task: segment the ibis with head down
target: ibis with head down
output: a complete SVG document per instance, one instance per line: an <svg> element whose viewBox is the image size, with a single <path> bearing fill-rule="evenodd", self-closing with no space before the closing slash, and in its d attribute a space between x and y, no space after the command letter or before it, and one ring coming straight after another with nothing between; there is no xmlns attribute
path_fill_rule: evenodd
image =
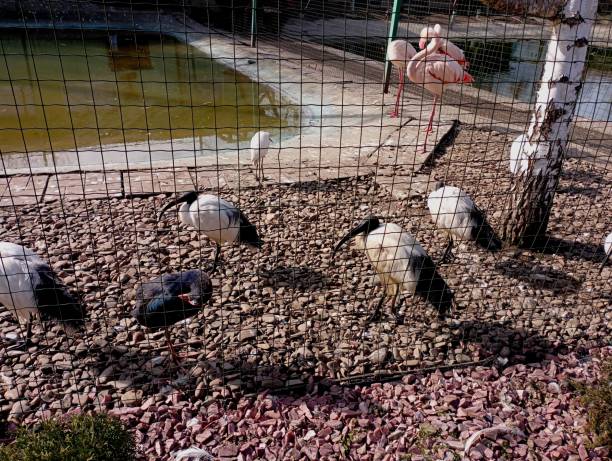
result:
<svg viewBox="0 0 612 461"><path fill-rule="evenodd" d="M208 275L198 269L181 272L164 274L138 286L136 290L136 305L132 312L132 316L136 319L138 323L152 330L164 329L167 345L171 356L175 363L179 364L179 357L175 351L169 332L168 327L196 315L212 297L212 284Z"/></svg>
<svg viewBox="0 0 612 461"><path fill-rule="evenodd" d="M491 251L499 251L502 247L502 243L488 222L484 214L464 191L454 186L443 186L429 194L427 203L433 221L437 227L448 234L449 240L442 261L448 261L452 256L452 250L454 243L454 239L474 241L480 246Z"/></svg>
<svg viewBox="0 0 612 461"><path fill-rule="evenodd" d="M28 325L24 344L28 346L32 333L32 322L36 317L43 321L54 321L62 325L67 333L71 334L85 323L85 308L60 280L47 263L31 250L23 246L8 242L0 242L0 303L13 313L19 323Z"/></svg>
<svg viewBox="0 0 612 461"><path fill-rule="evenodd" d="M363 220L340 240L333 250L333 255L350 239L357 237L360 245L365 251L371 263L375 269L384 288L385 293L368 319L373 321L380 316L380 311L387 297L392 297L392 309L398 323L403 322L398 310L404 295L418 295L428 301L432 306L436 308L439 316L443 317L452 306L453 298L452 292L442 277L438 272L434 263L414 237L395 223L382 223L377 216L371 215Z"/></svg>
<svg viewBox="0 0 612 461"><path fill-rule="evenodd" d="M178 212L180 222L190 226L203 233L216 244L216 250L214 262L211 273L215 272L218 264L222 243L241 243L260 249L263 243L259 236L256 228L242 212L239 208L230 202L217 196L208 194L198 194L197 190L186 193L164 205L161 210L158 219L161 219L165 212L173 206L180 205Z"/></svg>

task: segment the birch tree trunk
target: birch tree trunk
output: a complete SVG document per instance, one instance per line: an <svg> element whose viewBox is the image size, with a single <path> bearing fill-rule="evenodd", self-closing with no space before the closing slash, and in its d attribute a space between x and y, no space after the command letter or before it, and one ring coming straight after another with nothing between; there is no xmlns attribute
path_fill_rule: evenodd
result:
<svg viewBox="0 0 612 461"><path fill-rule="evenodd" d="M554 21L553 33L549 43L543 73L531 122L519 152L519 167L511 182L510 200L506 203L502 235L509 243L531 246L545 236L555 192L559 179L568 141L569 129L584 76L587 47L597 10L597 0L483 0L484 3L494 8L514 13L525 14L548 18Z"/></svg>

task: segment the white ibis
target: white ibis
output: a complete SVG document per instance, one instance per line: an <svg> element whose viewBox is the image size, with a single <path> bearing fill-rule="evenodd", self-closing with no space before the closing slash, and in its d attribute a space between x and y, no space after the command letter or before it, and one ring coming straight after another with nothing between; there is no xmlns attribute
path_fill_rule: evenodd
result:
<svg viewBox="0 0 612 461"><path fill-rule="evenodd" d="M395 223L381 223L378 217L372 215L366 218L344 236L334 248L333 255L349 240L355 236L359 236L359 242L377 273L384 287L385 293L369 318L370 322L380 316L380 310L387 297L393 297L392 307L397 322L401 323L398 300L401 301L402 294L418 295L430 302L437 309L439 317L443 317L452 305L453 295L449 287L437 271L434 263L414 237Z"/></svg>
<svg viewBox="0 0 612 461"><path fill-rule="evenodd" d="M394 111L389 114L392 118L397 117L399 112L399 105L403 90L405 78L406 68L409 61L416 53L416 51L412 45L405 40L393 40L388 45L386 57L398 71L399 75L399 86Z"/></svg>
<svg viewBox="0 0 612 461"><path fill-rule="evenodd" d="M180 204L178 214L180 222L193 227L200 232L204 233L207 237L216 243L216 250L214 262L211 274L216 271L222 243L243 243L256 248L261 248L263 243L258 234L256 228L240 210L230 202L214 195L200 194L196 191L186 193L164 205L161 210L158 219L162 218L163 214L170 208Z"/></svg>
<svg viewBox="0 0 612 461"><path fill-rule="evenodd" d="M417 53L413 57L409 62L406 69L409 79L414 83L422 85L426 90L434 94L434 101L425 135L423 150L426 149L428 136L432 129L433 119L435 114L436 106L444 91L451 84L464 84L473 82L473 77L455 60L440 51L444 45L443 39L440 37L441 31L440 25L436 25L433 29L438 32L431 39L430 43L423 49Z"/></svg>
<svg viewBox="0 0 612 461"><path fill-rule="evenodd" d="M168 327L196 315L201 309L212 297L212 284L209 276L199 270L191 270L183 272L164 274L138 286L136 290L136 305L132 312L132 316L142 325L152 330L164 329L168 348L173 360L178 364L179 360L170 337Z"/></svg>
<svg viewBox="0 0 612 461"><path fill-rule="evenodd" d="M600 267L599 272L600 274L603 269L607 263L612 253L612 233L608 234L604 241L604 243L605 257Z"/></svg>
<svg viewBox="0 0 612 461"><path fill-rule="evenodd" d="M428 26L422 29L420 33L419 49L423 49L426 48L427 40L435 37L440 38L440 43L441 45L437 52L447 55L450 58L458 63L462 68L466 69L469 67L469 63L466 59L463 50L446 38L442 37L442 30L440 25L436 25L437 27Z"/></svg>
<svg viewBox="0 0 612 461"><path fill-rule="evenodd" d="M254 170L256 179L260 182L264 179L264 174L263 163L264 159L267 154L270 145L273 141L270 136L270 133L265 131L259 131L251 138L250 144L251 164Z"/></svg>
<svg viewBox="0 0 612 461"><path fill-rule="evenodd" d="M464 191L454 186L443 186L429 194L427 203L433 221L438 228L446 232L450 238L442 260L447 261L452 254L452 249L455 238L462 240L470 240L491 251L499 251L502 247L502 243L496 235L494 231L487 221L484 214Z"/></svg>
<svg viewBox="0 0 612 461"><path fill-rule="evenodd" d="M70 293L66 287L57 277L48 264L44 261L30 249L20 245L8 242L0 242L0 303L14 314L19 323L27 325L27 331L25 345L29 343L32 333L32 322L35 317L43 321L55 321L61 324L67 333L71 334L84 324L85 310L81 303Z"/></svg>

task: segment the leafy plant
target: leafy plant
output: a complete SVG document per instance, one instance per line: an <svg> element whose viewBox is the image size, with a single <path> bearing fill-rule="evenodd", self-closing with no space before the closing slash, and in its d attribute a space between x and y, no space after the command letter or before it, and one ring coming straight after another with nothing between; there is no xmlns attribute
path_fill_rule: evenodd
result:
<svg viewBox="0 0 612 461"><path fill-rule="evenodd" d="M602 376L598 383L590 385L572 383L581 394L581 401L588 411L588 427L595 437L593 441L595 446L605 446L612 449L612 360L608 360L604 365L602 371Z"/></svg>
<svg viewBox="0 0 612 461"><path fill-rule="evenodd" d="M125 427L116 419L105 414L80 415L69 418L50 420L44 422L34 429L23 428L18 431L16 439L10 444L0 448L0 461L131 461L135 459L136 452L134 439Z"/></svg>
<svg viewBox="0 0 612 461"><path fill-rule="evenodd" d="M580 400L587 410L587 419L588 429L593 435L593 446L605 446L612 449L612 360L608 360L603 366L601 379L596 384L585 384L572 379L567 381L567 385L570 391L577 392L580 396Z"/></svg>

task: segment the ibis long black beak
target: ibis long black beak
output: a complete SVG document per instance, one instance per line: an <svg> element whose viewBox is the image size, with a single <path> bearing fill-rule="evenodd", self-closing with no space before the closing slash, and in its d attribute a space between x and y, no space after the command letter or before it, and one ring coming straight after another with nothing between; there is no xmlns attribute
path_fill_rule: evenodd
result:
<svg viewBox="0 0 612 461"><path fill-rule="evenodd" d="M179 200L172 200L164 205L161 209L156 220L161 221L162 218L165 212L172 207L178 205L176 204L181 203L177 201Z"/></svg>
<svg viewBox="0 0 612 461"><path fill-rule="evenodd" d="M601 273L608 262L609 259L612 254L612 251L611 251L607 253L599 269L599 274L601 274Z"/></svg>
<svg viewBox="0 0 612 461"><path fill-rule="evenodd" d="M369 222L364 221L352 229L345 235L342 238L335 246L332 252L332 258L334 258L337 251L348 241L358 235L367 231L369 227Z"/></svg>

